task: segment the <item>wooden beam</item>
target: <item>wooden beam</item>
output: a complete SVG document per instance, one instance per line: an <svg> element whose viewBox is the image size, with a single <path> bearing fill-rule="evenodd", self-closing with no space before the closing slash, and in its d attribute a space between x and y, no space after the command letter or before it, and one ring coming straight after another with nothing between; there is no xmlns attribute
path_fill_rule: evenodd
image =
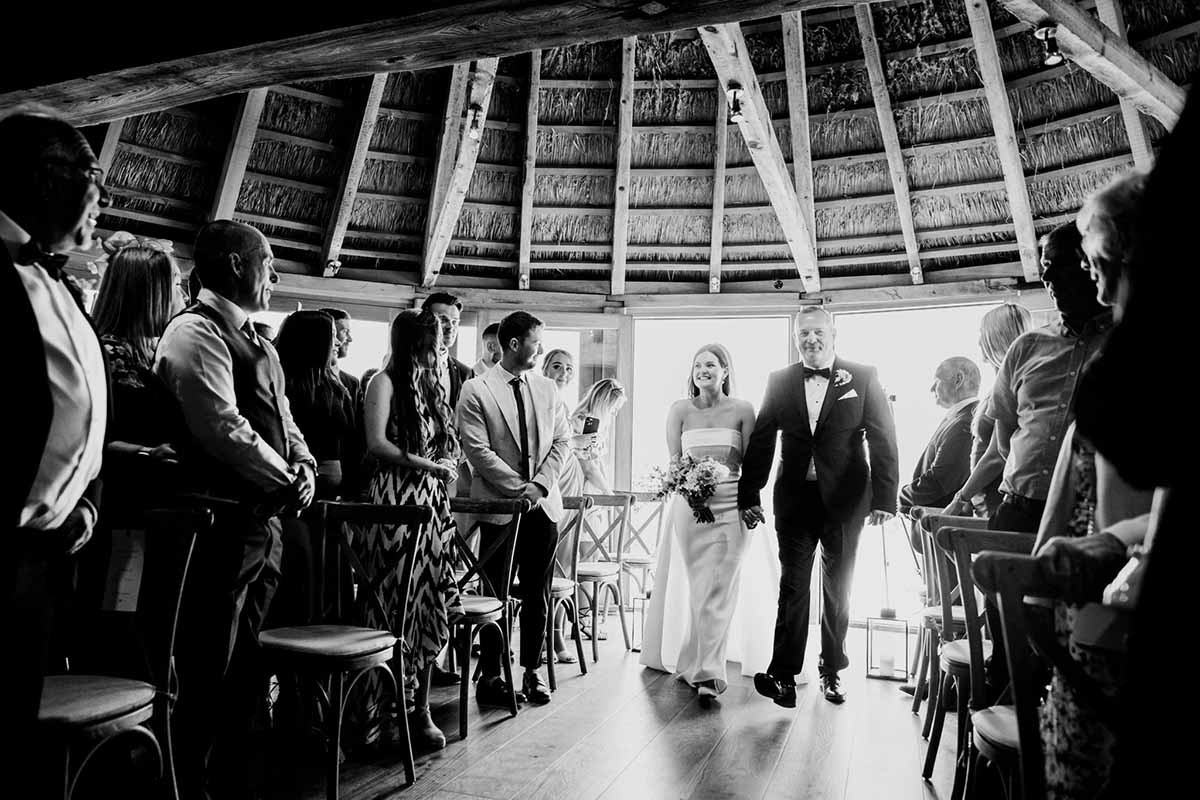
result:
<svg viewBox="0 0 1200 800"><path fill-rule="evenodd" d="M471 182L482 141L483 127L490 105L495 74L498 67L498 58L477 60L468 89L468 106L471 119L462 126L452 172L439 203L431 206L429 210L430 219L436 220L431 231L422 266L422 286L429 288L436 281L452 237Z"/></svg>
<svg viewBox="0 0 1200 800"><path fill-rule="evenodd" d="M447 93L447 99L443 116L442 131L437 153L437 162L430 195L426 224L426 238L425 245L428 250L434 228L437 224L436 211L442 207L445 193L452 177L462 133L466 100L470 77L470 62L452 66Z"/></svg>
<svg viewBox="0 0 1200 800"><path fill-rule="evenodd" d="M479 59L604 39L620 38L780 14L780 0L692 0L688 2L648 2L644 0L464 0L444 3L400 3L387 8L385 17L274 40L265 32L243 46L203 53L158 63L104 71L81 66L73 79L0 94L0 109L24 102L41 102L60 109L74 125L86 125L157 111L218 96L317 77L332 79L387 72L424 70ZM787 0L789 10L829 7L845 0Z"/></svg>
<svg viewBox="0 0 1200 800"><path fill-rule="evenodd" d="M621 78L618 110L616 150L616 168L614 188L615 200L613 215L613 262L611 280L611 293L617 295L624 294L626 253L628 240L629 204L632 145L634 86L635 71L636 37L626 37L622 43Z"/></svg>
<svg viewBox="0 0 1200 800"><path fill-rule="evenodd" d="M124 119L118 119L108 124L100 151L97 159L106 176L111 170L125 121Z"/></svg>
<svg viewBox="0 0 1200 800"><path fill-rule="evenodd" d="M868 6L860 5L854 8L882 139L885 149L902 234L904 240L910 277L913 284L920 284L924 282L919 245L916 235L907 172L897 130L871 11Z"/></svg>
<svg viewBox="0 0 1200 800"><path fill-rule="evenodd" d="M793 177L798 203L806 212L803 218L808 226L813 242L817 242L816 232L811 144L802 12L797 11L783 14L781 19L788 101Z"/></svg>
<svg viewBox="0 0 1200 800"><path fill-rule="evenodd" d="M322 253L325 277L332 277L340 267L339 259L378 117L378 112L388 78L387 73L373 75L364 103L354 143L344 165L340 179L337 198L332 217L324 238Z"/></svg>
<svg viewBox="0 0 1200 800"><path fill-rule="evenodd" d="M709 270L709 293L719 293L721 289L721 276L724 245L723 241L726 167L729 129L728 114L725 91L722 87L717 87L716 116L714 136L715 142L714 154L712 216L710 221Z"/></svg>
<svg viewBox="0 0 1200 800"><path fill-rule="evenodd" d="M991 118L1000 162L1016 234L1023 275L1027 281L1039 281L1040 275L1036 230L1019 148L987 0L964 0L975 47L976 56Z"/></svg>
<svg viewBox="0 0 1200 800"><path fill-rule="evenodd" d="M806 223L785 160L771 124L771 118L757 80L740 26L734 23L722 25L705 25L698 30L725 91L739 89L741 118L738 124L788 243L798 272L809 291L818 291L820 283L816 260L815 243Z"/></svg>
<svg viewBox="0 0 1200 800"><path fill-rule="evenodd" d="M252 147L267 95L267 89L252 89L241 98L234 119L230 142L226 151L209 219L231 219L234 213Z"/></svg>
<svg viewBox="0 0 1200 800"><path fill-rule="evenodd" d="M1149 170L1153 165L1153 153L1149 141L1147 131L1136 106L1127 98L1119 96L1119 106L1135 164L1138 169ZM1106 26L1123 41L1128 41L1127 30L1122 10L1117 0L1097 0L1096 9L1100 22Z"/></svg>
<svg viewBox="0 0 1200 800"><path fill-rule="evenodd" d="M533 50L531 54L530 73L525 121L525 141L520 219L518 270L518 289L529 289L531 256L533 213L536 184L536 162L540 89L541 83L541 50Z"/></svg>
<svg viewBox="0 0 1200 800"><path fill-rule="evenodd" d="M1001 0L1004 7L1017 18L1035 27L1049 24L1055 28L1058 48L1068 57L1121 97L1129 100L1142 110L1159 120L1170 131L1183 109L1185 98L1184 91L1118 35L1101 24L1070 0Z"/></svg>

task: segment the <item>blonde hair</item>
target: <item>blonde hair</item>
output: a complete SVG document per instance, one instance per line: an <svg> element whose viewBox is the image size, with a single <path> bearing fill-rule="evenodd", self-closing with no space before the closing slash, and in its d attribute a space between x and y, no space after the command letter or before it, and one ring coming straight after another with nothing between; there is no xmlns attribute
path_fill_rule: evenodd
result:
<svg viewBox="0 0 1200 800"><path fill-rule="evenodd" d="M994 367L998 368L1013 341L1032 327L1032 314L1024 307L1014 303L1005 303L986 313L981 322L980 337L980 345L984 359Z"/></svg>
<svg viewBox="0 0 1200 800"><path fill-rule="evenodd" d="M598 381L588 388L571 417L592 416L602 419L616 412L624 403L626 399L625 390L620 382L612 378L606 378Z"/></svg>
<svg viewBox="0 0 1200 800"><path fill-rule="evenodd" d="M1099 242L1095 252L1106 261L1119 268L1127 261L1133 250L1138 211L1145 191L1148 175L1143 171L1131 170L1115 176L1102 188L1091 194L1085 201L1076 219L1076 225L1081 235L1090 242Z"/></svg>

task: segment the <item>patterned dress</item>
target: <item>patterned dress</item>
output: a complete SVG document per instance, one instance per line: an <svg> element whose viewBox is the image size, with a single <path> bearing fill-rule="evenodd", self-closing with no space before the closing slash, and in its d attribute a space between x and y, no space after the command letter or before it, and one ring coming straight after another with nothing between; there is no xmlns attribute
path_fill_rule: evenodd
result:
<svg viewBox="0 0 1200 800"><path fill-rule="evenodd" d="M434 662L450 638L451 620L463 611L453 571L456 555L455 521L451 512L446 484L429 471L391 465L376 461L367 491L369 502L382 505L419 505L433 507L434 516L431 527L421 531L422 537L417 546L409 597L408 619L403 631L403 661L408 691L414 686L416 675ZM392 699L377 671L363 678L363 692L356 706L347 710L352 728L358 730L357 738L369 743L379 735L379 712L382 705ZM385 562L385 554L399 546L396 529L373 525L354 536L353 547L369 572L375 575ZM364 624L398 630L400 599L397 595L398 575L392 574L383 581L381 592L392 619L379 620L373 610L367 609ZM422 408L418 399L423 447L417 455L436 460L457 455L457 441L452 452L435 452L430 444L438 433L436 417ZM387 436L394 444L398 441L395 418L388 422Z"/></svg>
<svg viewBox="0 0 1200 800"><path fill-rule="evenodd" d="M1054 800L1070 798L1088 799L1096 797L1107 780L1113 757L1114 735L1107 725L1056 669L1052 675L1049 692L1041 710L1041 731L1044 749L1047 798ZM1095 533L1096 483L1095 450L1081 434L1074 433L1071 444L1070 468L1075 496L1063 536L1080 537ZM1054 606L1054 622L1056 638L1083 670L1111 699L1115 697L1120 678L1120 660L1112 655L1080 648L1074 644L1070 634L1075 624L1078 606L1057 601Z"/></svg>

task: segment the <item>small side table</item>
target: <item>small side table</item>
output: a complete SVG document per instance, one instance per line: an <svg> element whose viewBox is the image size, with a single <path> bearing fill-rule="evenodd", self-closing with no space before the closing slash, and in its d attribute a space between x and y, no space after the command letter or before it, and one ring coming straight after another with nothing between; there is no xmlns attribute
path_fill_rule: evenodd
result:
<svg viewBox="0 0 1200 800"><path fill-rule="evenodd" d="M867 617L866 660L867 666L866 677L876 679L903 682L908 680L909 648L909 626L906 620L880 617Z"/></svg>

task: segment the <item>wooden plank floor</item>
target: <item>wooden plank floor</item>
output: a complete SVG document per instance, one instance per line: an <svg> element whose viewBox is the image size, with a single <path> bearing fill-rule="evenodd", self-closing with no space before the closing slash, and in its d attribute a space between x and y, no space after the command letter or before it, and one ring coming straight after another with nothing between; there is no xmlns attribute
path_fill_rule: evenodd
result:
<svg viewBox="0 0 1200 800"><path fill-rule="evenodd" d="M755 693L750 679L731 673L731 687L708 710L700 707L692 689L666 675L641 668L636 653L626 653L615 625L613 638L601 643L601 658L584 677L573 664L559 667L559 688L549 706L524 706L516 719L501 710L479 708L471 698L469 737L461 741L457 733L457 689L436 690L433 715L448 737L445 750L417 756L417 784L404 789L402 768L395 754L381 753L365 761L353 756L344 765L341 784L343 800L451 800L679 798L800 798L839 800L948 798L952 781L955 715L948 715L933 782L923 782L920 773L927 745L920 737L920 720L910 713L910 700L891 683L863 677L864 631L852 629L848 645L854 666L843 674L848 700L842 707L825 702L815 681L799 688L797 709L781 709ZM289 765L289 787L278 786L274 797L324 798L324 788L318 764Z"/></svg>

